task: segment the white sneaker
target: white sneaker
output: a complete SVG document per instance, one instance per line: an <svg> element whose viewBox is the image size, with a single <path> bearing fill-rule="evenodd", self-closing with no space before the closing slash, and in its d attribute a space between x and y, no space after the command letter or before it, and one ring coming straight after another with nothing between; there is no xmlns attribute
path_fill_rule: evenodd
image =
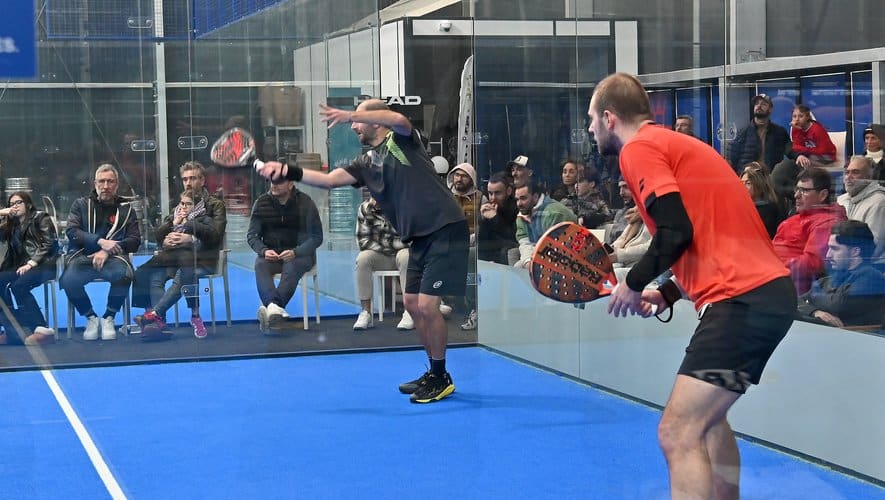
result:
<svg viewBox="0 0 885 500"><path fill-rule="evenodd" d="M413 330L415 327L414 322L408 311L405 311L402 316L401 321L397 324L396 328L402 331Z"/></svg>
<svg viewBox="0 0 885 500"><path fill-rule="evenodd" d="M268 322L272 324L288 318L289 316L285 309L278 305L274 303L270 303L266 308L268 317Z"/></svg>
<svg viewBox="0 0 885 500"><path fill-rule="evenodd" d="M453 310L452 307L441 302L439 308L440 312L444 317L449 315Z"/></svg>
<svg viewBox="0 0 885 500"><path fill-rule="evenodd" d="M113 317L108 317L106 318L102 318L100 322L101 324L101 340L116 340L116 330Z"/></svg>
<svg viewBox="0 0 885 500"><path fill-rule="evenodd" d="M87 319L87 324L85 330L83 334L83 340L89 341L93 341L98 339L100 323L98 316L92 316Z"/></svg>
<svg viewBox="0 0 885 500"><path fill-rule="evenodd" d="M258 308L257 315L259 323L259 327L260 331L264 332L264 331L268 330L268 309L263 305Z"/></svg>
<svg viewBox="0 0 885 500"><path fill-rule="evenodd" d="M364 310L360 312L360 313L356 321L353 326L353 330L365 330L373 327L373 321L372 314L369 312Z"/></svg>

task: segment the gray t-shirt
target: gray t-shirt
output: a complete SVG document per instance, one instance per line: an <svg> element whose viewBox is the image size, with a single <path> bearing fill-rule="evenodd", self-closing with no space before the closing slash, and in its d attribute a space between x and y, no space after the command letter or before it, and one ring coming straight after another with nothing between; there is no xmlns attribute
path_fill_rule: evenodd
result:
<svg viewBox="0 0 885 500"><path fill-rule="evenodd" d="M383 214L396 228L405 243L415 238L428 235L449 224L464 220L464 215L451 193L436 173L417 132L413 130L411 136L402 136L391 131L380 145L359 156L344 169L357 180L353 187L366 186L376 200Z"/></svg>

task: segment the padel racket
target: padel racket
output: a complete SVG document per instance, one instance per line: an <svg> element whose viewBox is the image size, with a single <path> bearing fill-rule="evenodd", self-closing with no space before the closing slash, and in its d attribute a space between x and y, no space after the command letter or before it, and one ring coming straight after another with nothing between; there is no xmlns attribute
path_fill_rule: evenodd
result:
<svg viewBox="0 0 885 500"><path fill-rule="evenodd" d="M610 259L603 245L588 229L571 222L563 222L550 227L538 241L532 256L529 272L533 287L544 296L560 302L569 303L584 303L611 294L612 289L617 282Z"/></svg>
<svg viewBox="0 0 885 500"><path fill-rule="evenodd" d="M250 133L243 129L238 127L234 127L221 135L213 145L210 152L210 156L213 162L219 165L227 167L231 167L254 166L256 169L261 167L264 163L256 158L255 142Z"/></svg>

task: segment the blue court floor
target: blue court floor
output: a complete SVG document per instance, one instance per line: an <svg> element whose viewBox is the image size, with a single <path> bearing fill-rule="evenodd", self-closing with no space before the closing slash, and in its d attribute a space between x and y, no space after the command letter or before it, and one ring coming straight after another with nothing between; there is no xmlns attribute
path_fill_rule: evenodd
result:
<svg viewBox="0 0 885 500"><path fill-rule="evenodd" d="M346 354L3 373L0 393L5 411L0 414L0 458L6 465L0 472L0 498L163 498L556 499L661 499L669 497L666 469L655 440L659 412L479 348L462 348L449 350L449 367L458 389L450 399L432 405L413 405L395 389L397 384L421 374L426 360L420 351ZM742 493L743 499L885 499L884 489L752 443L740 442L743 460Z"/></svg>

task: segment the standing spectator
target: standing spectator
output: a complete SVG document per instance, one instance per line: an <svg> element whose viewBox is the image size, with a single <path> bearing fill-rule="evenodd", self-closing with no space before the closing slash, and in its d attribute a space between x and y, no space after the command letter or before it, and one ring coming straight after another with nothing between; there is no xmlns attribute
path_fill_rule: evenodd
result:
<svg viewBox="0 0 885 500"><path fill-rule="evenodd" d="M373 327L372 300L374 293L373 272L381 270L398 270L401 287L406 283L409 254L408 246L403 243L394 227L383 215L374 198L370 198L358 206L356 236L360 251L357 256L355 266L358 298L362 309L353 326L353 330L362 331ZM414 322L407 310L396 327L400 330L414 330Z"/></svg>
<svg viewBox="0 0 885 500"><path fill-rule="evenodd" d="M484 260L508 265L508 252L518 246L515 238L516 230L516 219L518 211L513 193L510 177L503 172L496 172L491 176L487 185L488 201L481 206L479 223L477 232L478 246L478 258Z"/></svg>
<svg viewBox="0 0 885 500"><path fill-rule="evenodd" d="M798 309L801 317L816 320L835 327L858 325L881 325L885 303L885 279L881 273L869 264L875 245L872 233L867 225L861 221L847 220L834 225L829 237L826 257L829 270L828 275L814 282L809 292L799 297Z"/></svg>
<svg viewBox="0 0 885 500"><path fill-rule="evenodd" d="M831 229L836 223L846 219L845 209L832 201L832 181L828 172L822 168L810 167L799 174L795 190L796 214L788 218L780 224L772 242L777 254L790 271L798 295L806 293L814 279L821 275L824 269L823 263Z"/></svg>
<svg viewBox="0 0 885 500"><path fill-rule="evenodd" d="M744 166L741 178L755 204L758 213L771 239L776 233L778 225L785 219L784 209L779 204L779 200L771 183L767 170L757 162L751 162Z"/></svg>
<svg viewBox="0 0 885 500"><path fill-rule="evenodd" d="M316 265L316 250L323 241L323 231L317 207L310 197L296 189L293 182L284 178L276 178L271 183L269 192L261 195L253 204L247 236L247 242L257 255L254 266L256 284L261 303L257 313L261 332L267 332L269 327L289 317L285 308L293 296L302 276ZM281 274L279 285L274 283L275 274Z"/></svg>
<svg viewBox="0 0 885 500"><path fill-rule="evenodd" d="M693 117L689 115L684 115L684 114L676 117L673 129L677 132L694 137Z"/></svg>
<svg viewBox="0 0 885 500"><path fill-rule="evenodd" d="M752 120L746 127L742 128L728 146L728 159L733 169L737 172L747 163L756 162L766 167L769 171L782 161L791 147L791 139L787 130L780 126L771 122L770 118L773 107L770 97L764 94L759 94L753 98L753 115Z"/></svg>
<svg viewBox="0 0 885 500"><path fill-rule="evenodd" d="M577 218L573 212L561 203L554 200L544 194L536 183L531 182L516 189L516 202L519 211L516 222L516 237L519 247L520 259L514 266L528 269L536 243L547 230L554 225L564 221L577 222Z"/></svg>
<svg viewBox="0 0 885 500"><path fill-rule="evenodd" d="M0 210L0 288L3 300L15 318L7 318L4 310L0 312L6 332L0 334L0 344L14 344L37 345L54 342L55 331L47 327L46 319L30 290L56 277L56 264L59 249L54 221L47 213L35 210L30 194L20 190L9 195L6 208ZM17 324L30 334L22 340L19 336L19 330L10 319L15 319ZM12 295L19 307L13 309Z"/></svg>
<svg viewBox="0 0 885 500"><path fill-rule="evenodd" d="M65 258L65 269L59 281L60 288L64 290L76 310L88 320L82 339L89 341L97 340L100 332L102 340L114 340L116 336L114 319L126 299L134 271L128 255L139 248L141 240L136 212L117 195L118 177L115 167L109 164L101 164L95 172L94 189L90 195L78 199L73 203L67 222L68 253ZM107 307L100 321L93 309L91 301L85 290L85 285L97 278L111 283L107 301Z"/></svg>
<svg viewBox="0 0 885 500"><path fill-rule="evenodd" d="M865 150L864 155L873 160L873 172L872 179L879 181L880 185L885 178L885 158L883 158L883 142L885 142L885 126L878 124L872 124L869 128L865 129L864 134Z"/></svg>
<svg viewBox="0 0 885 500"><path fill-rule="evenodd" d="M853 156L845 168L843 180L847 192L837 197L837 203L846 209L848 219L865 222L874 236L876 247L872 258L876 266L885 267L885 188L873 179L873 161L867 156Z"/></svg>

